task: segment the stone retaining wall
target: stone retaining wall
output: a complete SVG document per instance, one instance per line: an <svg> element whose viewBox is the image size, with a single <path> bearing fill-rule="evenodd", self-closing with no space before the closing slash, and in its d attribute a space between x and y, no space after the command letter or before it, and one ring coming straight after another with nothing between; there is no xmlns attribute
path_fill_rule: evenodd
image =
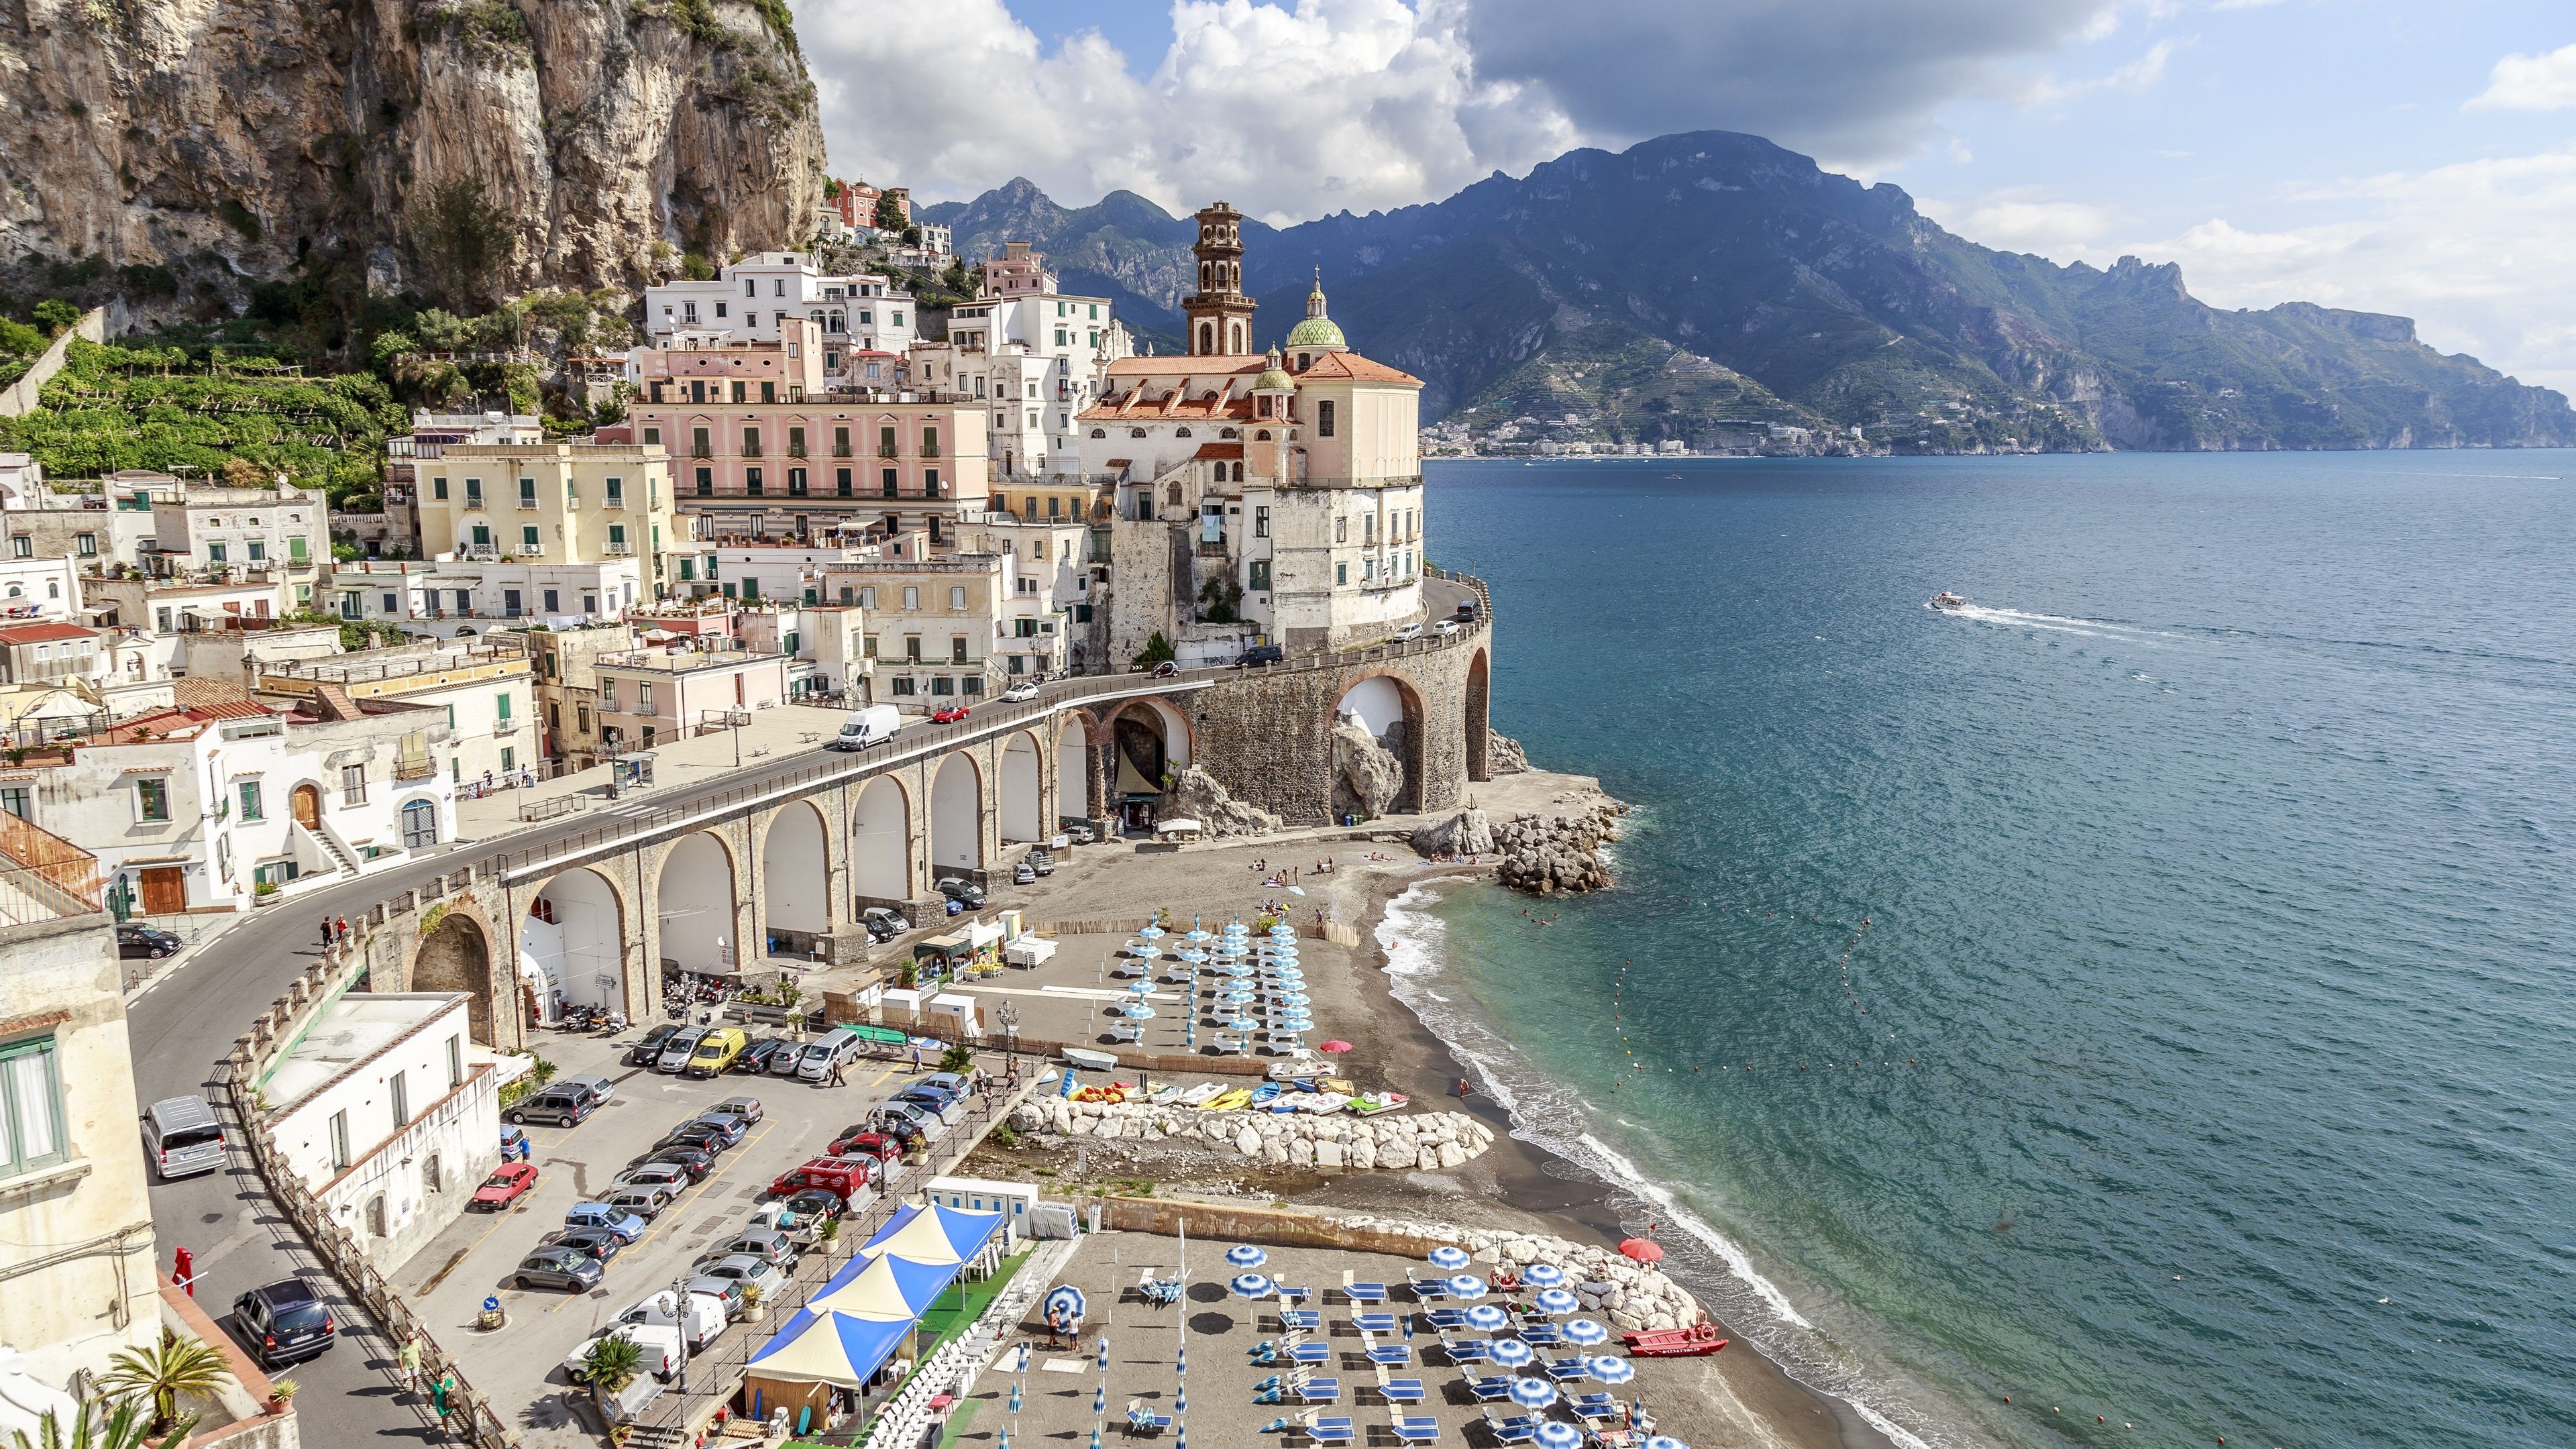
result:
<svg viewBox="0 0 2576 1449"><path fill-rule="evenodd" d="M1191 1107L1077 1102L1058 1098L1026 1101L1011 1116L1015 1128L1091 1139L1202 1145L1228 1150L1266 1166L1364 1170L1448 1170L1488 1151L1494 1140L1490 1127L1460 1113L1385 1114L1371 1117L1244 1111L1207 1112Z"/></svg>

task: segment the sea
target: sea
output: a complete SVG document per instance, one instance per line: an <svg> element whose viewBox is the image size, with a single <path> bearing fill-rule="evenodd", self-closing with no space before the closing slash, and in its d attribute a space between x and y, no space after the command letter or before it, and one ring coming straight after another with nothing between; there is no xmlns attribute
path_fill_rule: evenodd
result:
<svg viewBox="0 0 2576 1449"><path fill-rule="evenodd" d="M1523 1136L1612 1183L1617 1206L1743 1339L1908 1445L2564 1446L2576 1442L2576 453L2410 452L1835 460L1467 461L1429 464L1430 558L1485 577L1497 604L1492 718L1541 768L1595 775L1633 809L1609 893L1533 901L1484 884L1415 890L1382 927L1397 991L1464 1055ZM1955 614L1925 607L1943 589L1974 601Z"/></svg>

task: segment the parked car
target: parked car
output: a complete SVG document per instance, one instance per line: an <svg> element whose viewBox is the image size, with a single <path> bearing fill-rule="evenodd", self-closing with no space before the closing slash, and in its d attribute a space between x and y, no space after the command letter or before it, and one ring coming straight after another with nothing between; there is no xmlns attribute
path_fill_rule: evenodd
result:
<svg viewBox="0 0 2576 1449"><path fill-rule="evenodd" d="M675 1198L694 1180L685 1167L666 1162L648 1162L618 1174L612 1182L619 1187L663 1190Z"/></svg>
<svg viewBox="0 0 2576 1449"><path fill-rule="evenodd" d="M682 1349L679 1332L669 1326L620 1322L583 1341L565 1358L563 1365L568 1378L577 1383L586 1381L592 1352L601 1341L611 1337L623 1337L636 1344L640 1351L640 1370L666 1381L673 1376L679 1365Z"/></svg>
<svg viewBox="0 0 2576 1449"><path fill-rule="evenodd" d="M164 1181L217 1171L224 1163L225 1141L222 1125L205 1098L192 1096L168 1098L154 1103L143 1113L142 1136L144 1148Z"/></svg>
<svg viewBox="0 0 2576 1449"><path fill-rule="evenodd" d="M762 1102L758 1098L746 1095L739 1095L719 1101L703 1115L703 1119L721 1116L736 1118L747 1126L761 1122L765 1114ZM790 1048L796 1044L781 1042Z"/></svg>
<svg viewBox="0 0 2576 1449"><path fill-rule="evenodd" d="M714 1150L726 1150L738 1144L749 1131L748 1119L734 1114L710 1112L691 1119L666 1136L666 1141L699 1140L708 1132L713 1132Z"/></svg>
<svg viewBox="0 0 2576 1449"><path fill-rule="evenodd" d="M544 1239L544 1246L568 1248L581 1252L604 1265L615 1258L626 1243L613 1231L603 1228L562 1229Z"/></svg>
<svg viewBox="0 0 2576 1449"><path fill-rule="evenodd" d="M515 1103L504 1115L506 1121L523 1126L532 1122L560 1126L578 1125L596 1110L596 1105L582 1089L568 1085L558 1086L551 1085Z"/></svg>
<svg viewBox="0 0 2576 1449"><path fill-rule="evenodd" d="M161 959L176 953L185 943L173 933L135 924L117 926L117 937L120 959Z"/></svg>
<svg viewBox="0 0 2576 1449"><path fill-rule="evenodd" d="M901 1143L897 1139L876 1131L863 1123L846 1130L830 1144L828 1151L832 1157L872 1156L886 1163L900 1162L903 1154Z"/></svg>
<svg viewBox="0 0 2576 1449"><path fill-rule="evenodd" d="M764 1038L749 1045L733 1064L733 1070L754 1075L763 1075L768 1073L776 1057L782 1052L793 1055L799 1045L782 1038Z"/></svg>
<svg viewBox="0 0 2576 1449"><path fill-rule="evenodd" d="M1284 662L1284 649L1277 645L1258 645L1244 650L1236 661L1238 667L1247 667Z"/></svg>
<svg viewBox="0 0 2576 1449"><path fill-rule="evenodd" d="M1435 623L1432 627L1433 632L1438 635L1453 635L1459 630L1459 623L1453 619L1443 619Z"/></svg>
<svg viewBox="0 0 2576 1449"><path fill-rule="evenodd" d="M926 1086L914 1086L898 1093L890 1100L896 1104L916 1106L945 1122L952 1122L961 1112L962 1096Z"/></svg>
<svg viewBox="0 0 2576 1449"><path fill-rule="evenodd" d="M721 1074L731 1066L748 1044L746 1034L737 1028L721 1027L709 1029L702 1035L681 1071L684 1076L710 1078Z"/></svg>
<svg viewBox="0 0 2576 1449"><path fill-rule="evenodd" d="M929 1143L945 1135L946 1125L937 1114L907 1103L887 1102L871 1113L870 1123L877 1130L907 1141L916 1136Z"/></svg>
<svg viewBox="0 0 2576 1449"><path fill-rule="evenodd" d="M686 1144L674 1144L654 1149L645 1160L647 1164L665 1164L684 1168L691 1183L702 1181L715 1170L717 1163L714 1153L702 1147Z"/></svg>
<svg viewBox="0 0 2576 1449"><path fill-rule="evenodd" d="M1454 617L1459 622L1470 622L1477 616L1478 606L1474 600L1462 600L1456 606Z"/></svg>
<svg viewBox="0 0 2576 1449"><path fill-rule="evenodd" d="M873 1190L882 1179L884 1166L875 1158L864 1156L814 1158L774 1179L769 1189L772 1196L800 1197L810 1190L821 1190L846 1204L872 1200Z"/></svg>
<svg viewBox="0 0 2576 1449"><path fill-rule="evenodd" d="M889 941L913 928L909 920L898 912L886 907L869 907L862 913L861 922L872 939L878 942Z"/></svg>
<svg viewBox="0 0 2576 1449"><path fill-rule="evenodd" d="M649 1225L645 1219L632 1213L615 1208L604 1202L593 1201L575 1204L565 1215L564 1224L567 1228L604 1230L613 1233L625 1242L632 1243L642 1236Z"/></svg>
<svg viewBox="0 0 2576 1449"><path fill-rule="evenodd" d="M507 1208L532 1188L539 1179L538 1168L527 1162L502 1163L473 1193L468 1206L480 1210L497 1211Z"/></svg>
<svg viewBox="0 0 2576 1449"><path fill-rule="evenodd" d="M306 1279L289 1277L245 1292L234 1302L235 1325L263 1367L277 1367L311 1358L329 1350L336 1341L336 1319Z"/></svg>
<svg viewBox="0 0 2576 1449"><path fill-rule="evenodd" d="M1037 686L1033 683L1024 682L1013 686L999 696L1002 703L1020 703L1034 700L1038 694Z"/></svg>
<svg viewBox="0 0 2576 1449"><path fill-rule="evenodd" d="M550 1288L572 1293L584 1293L597 1286L604 1277L604 1270L598 1261L574 1249L566 1247L546 1247L529 1254L516 1267L510 1285L519 1289Z"/></svg>
<svg viewBox="0 0 2576 1449"><path fill-rule="evenodd" d="M849 1200L838 1193L825 1189L809 1187L792 1192L778 1203L782 1209L800 1219L817 1223L839 1219L849 1212Z"/></svg>
<svg viewBox="0 0 2576 1449"><path fill-rule="evenodd" d="M1015 867L1013 879L1016 885L1030 885L1036 882L1038 874L1033 865L1024 859Z"/></svg>
<svg viewBox="0 0 2576 1449"><path fill-rule="evenodd" d="M600 1199L602 1205L619 1212L648 1220L655 1218L671 1204L676 1194L666 1188L637 1185L617 1185Z"/></svg>
<svg viewBox="0 0 2576 1449"><path fill-rule="evenodd" d="M1026 858L1026 863L1039 878L1051 875L1055 868L1055 861L1050 852L1042 848L1032 850Z"/></svg>
<svg viewBox="0 0 2576 1449"><path fill-rule="evenodd" d="M961 1096L970 1093L975 1086L966 1075L948 1072L936 1072L927 1075L912 1085L938 1088Z"/></svg>
<svg viewBox="0 0 2576 1449"><path fill-rule="evenodd" d="M972 707L962 704L952 704L933 711L930 718L933 723L942 724L957 722L968 719Z"/></svg>
<svg viewBox="0 0 2576 1449"><path fill-rule="evenodd" d="M1175 661L1165 660L1155 665L1150 672L1150 678L1160 679L1177 678L1181 670Z"/></svg>
<svg viewBox="0 0 2576 1449"><path fill-rule="evenodd" d="M1397 642L1407 642L1422 637L1423 627L1419 622L1405 624L1396 630L1393 639Z"/></svg>
<svg viewBox="0 0 2576 1449"><path fill-rule="evenodd" d="M759 1290L764 1301L774 1300L787 1283L786 1275L782 1269L762 1257L748 1254L727 1254L711 1262L700 1259L697 1276L692 1282L713 1279L736 1281Z"/></svg>
<svg viewBox="0 0 2576 1449"><path fill-rule="evenodd" d="M855 1032L846 1028L836 1028L807 1045L798 1057L795 1075L803 1080L820 1083L828 1081L835 1064L845 1066L865 1055L866 1044Z"/></svg>
<svg viewBox="0 0 2576 1449"><path fill-rule="evenodd" d="M788 1233L776 1228L761 1226L748 1226L714 1250L718 1256L744 1255L783 1269L792 1266L800 1251L798 1244Z"/></svg>
<svg viewBox="0 0 2576 1449"><path fill-rule="evenodd" d="M679 1031L668 1037L653 1063L653 1070L659 1073L678 1074L688 1066L702 1036L706 1034L705 1029L692 1028Z"/></svg>
<svg viewBox="0 0 2576 1449"><path fill-rule="evenodd" d="M607 1077L590 1074L582 1074L559 1079L550 1084L549 1090L573 1090L583 1093L594 1107L606 1104L613 1097L614 1085Z"/></svg>
<svg viewBox="0 0 2576 1449"><path fill-rule="evenodd" d="M626 1052L625 1060L628 1065L651 1067L670 1038L684 1029L675 1024L661 1024L653 1027Z"/></svg>
<svg viewBox="0 0 2576 1449"><path fill-rule="evenodd" d="M725 1316L729 1321L739 1319L747 1310L748 1304L744 1291L745 1284L740 1279L720 1278L698 1275L690 1278L685 1285L686 1290L692 1297L704 1297L716 1300L722 1307Z"/></svg>
<svg viewBox="0 0 2576 1449"><path fill-rule="evenodd" d="M935 887L943 897L960 904L969 909L982 909L986 903L986 896L981 887L960 877L943 877L935 883Z"/></svg>
<svg viewBox="0 0 2576 1449"><path fill-rule="evenodd" d="M1087 824L1075 823L1066 826L1063 833L1072 844L1083 845L1096 843L1099 837L1093 827Z"/></svg>

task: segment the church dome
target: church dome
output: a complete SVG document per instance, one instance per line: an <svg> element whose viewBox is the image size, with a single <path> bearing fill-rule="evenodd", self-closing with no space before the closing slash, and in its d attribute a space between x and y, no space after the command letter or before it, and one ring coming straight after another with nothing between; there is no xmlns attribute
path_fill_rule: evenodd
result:
<svg viewBox="0 0 2576 1449"><path fill-rule="evenodd" d="M1268 366L1258 377L1253 386L1253 391L1293 391L1296 385L1293 377L1284 369L1278 348L1272 348L1268 355Z"/></svg>
<svg viewBox="0 0 2576 1449"><path fill-rule="evenodd" d="M1347 344L1340 328L1326 315L1326 299L1320 284L1320 272L1318 268L1314 284L1306 303L1306 316L1289 332L1284 345L1289 349L1346 348Z"/></svg>

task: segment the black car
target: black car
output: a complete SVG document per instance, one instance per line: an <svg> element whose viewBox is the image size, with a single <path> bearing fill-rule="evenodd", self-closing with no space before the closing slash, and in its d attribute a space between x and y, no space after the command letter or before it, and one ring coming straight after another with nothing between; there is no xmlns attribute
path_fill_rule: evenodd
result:
<svg viewBox="0 0 2576 1449"><path fill-rule="evenodd" d="M602 1281L605 1272L600 1262L571 1247L550 1246L539 1249L523 1259L514 1271L510 1285L520 1289L543 1287L576 1293L586 1292Z"/></svg>
<svg viewBox="0 0 2576 1449"><path fill-rule="evenodd" d="M604 1265L615 1258L622 1250L624 1244L614 1231L604 1228L582 1228L563 1231L548 1238L544 1246L574 1249Z"/></svg>
<svg viewBox="0 0 2576 1449"><path fill-rule="evenodd" d="M715 1169L716 1161L713 1152L703 1147L684 1144L675 1144L656 1149L646 1157L645 1162L675 1165L685 1168L692 1182L702 1181Z"/></svg>
<svg viewBox="0 0 2576 1449"><path fill-rule="evenodd" d="M733 1145L724 1128L715 1124L693 1120L676 1129L655 1145L657 1150L682 1146L695 1148L711 1154L718 1153Z"/></svg>
<svg viewBox="0 0 2576 1449"><path fill-rule="evenodd" d="M128 924L117 926L119 956L123 959L161 959L176 953L184 944L180 937L168 932L145 926Z"/></svg>
<svg viewBox="0 0 2576 1449"><path fill-rule="evenodd" d="M800 1218L813 1220L817 1222L838 1219L844 1215L847 1205L839 1195L825 1189L809 1188L793 1193L783 1201L786 1210Z"/></svg>
<svg viewBox="0 0 2576 1449"><path fill-rule="evenodd" d="M780 1051L794 1052L798 1045L781 1038L770 1038L751 1044L735 1061L732 1069L755 1075L766 1074Z"/></svg>
<svg viewBox="0 0 2576 1449"><path fill-rule="evenodd" d="M981 887L960 877L946 877L935 883L939 892L948 899L957 901L969 909L981 909L986 903L986 896Z"/></svg>
<svg viewBox="0 0 2576 1449"><path fill-rule="evenodd" d="M1236 662L1239 668L1284 662L1284 649L1277 645L1261 645L1246 649L1239 656Z"/></svg>
<svg viewBox="0 0 2576 1449"><path fill-rule="evenodd" d="M682 1029L678 1025L665 1024L652 1027L626 1054L626 1064L648 1067L652 1066L670 1036Z"/></svg>
<svg viewBox="0 0 2576 1449"><path fill-rule="evenodd" d="M336 1340L336 1323L333 1315L306 1279L288 1278L243 1293L234 1304L236 1326L263 1367L273 1368L315 1357L331 1348Z"/></svg>

